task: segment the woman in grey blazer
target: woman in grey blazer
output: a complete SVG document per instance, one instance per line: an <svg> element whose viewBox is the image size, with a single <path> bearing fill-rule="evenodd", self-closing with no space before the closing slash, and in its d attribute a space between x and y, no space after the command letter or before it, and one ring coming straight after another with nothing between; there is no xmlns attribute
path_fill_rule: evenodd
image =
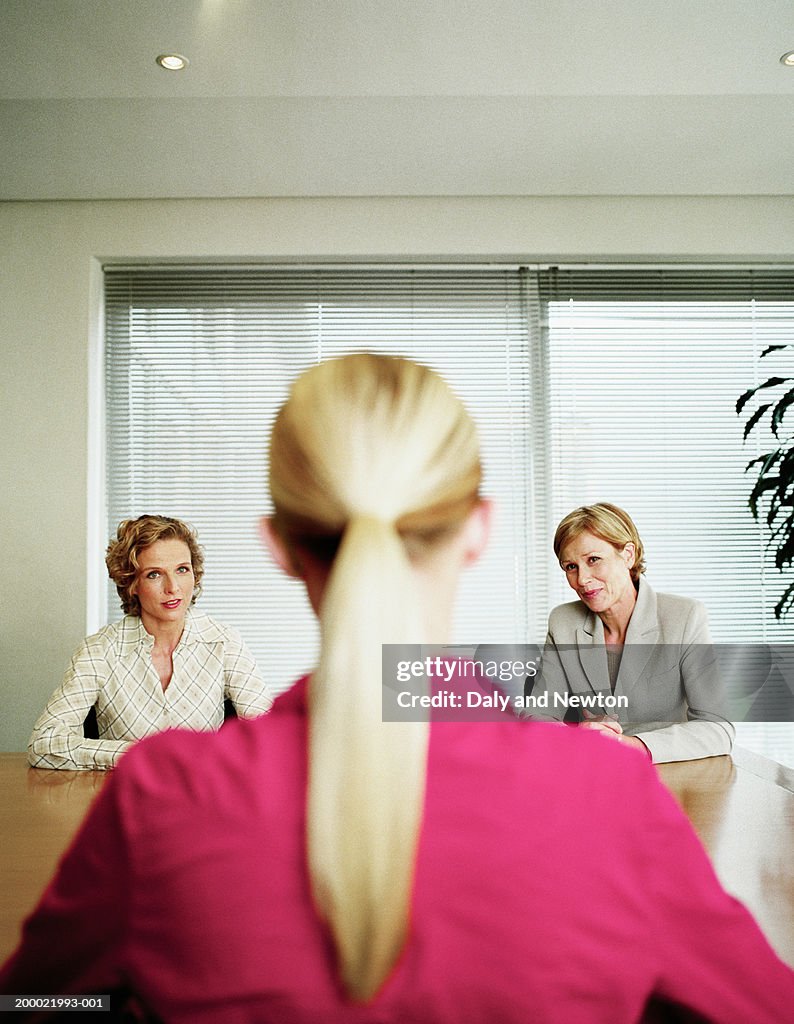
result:
<svg viewBox="0 0 794 1024"><path fill-rule="evenodd" d="M655 592L643 577L645 566L642 541L628 513L607 502L575 509L558 526L554 540L555 553L578 600L558 606L551 612L540 680L531 693L538 700L540 714L528 708L533 717L572 720L647 753L654 762L684 760L730 753L735 729L722 713L722 689L703 604L692 599Z"/></svg>

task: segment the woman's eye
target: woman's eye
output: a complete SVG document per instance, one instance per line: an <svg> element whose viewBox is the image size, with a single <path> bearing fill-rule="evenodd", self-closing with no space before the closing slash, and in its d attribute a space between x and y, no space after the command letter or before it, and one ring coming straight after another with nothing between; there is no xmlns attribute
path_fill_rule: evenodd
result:
<svg viewBox="0 0 794 1024"><path fill-rule="evenodd" d="M191 572L191 568L187 566L182 566L178 568L177 572L183 574Z"/></svg>
<svg viewBox="0 0 794 1024"><path fill-rule="evenodd" d="M589 564L593 564L599 561L599 557L595 556L591 556L590 560L589 558Z"/></svg>
<svg viewBox="0 0 794 1024"><path fill-rule="evenodd" d="M156 579L159 575L159 573L155 571L152 571L147 574L146 578L149 579Z"/></svg>

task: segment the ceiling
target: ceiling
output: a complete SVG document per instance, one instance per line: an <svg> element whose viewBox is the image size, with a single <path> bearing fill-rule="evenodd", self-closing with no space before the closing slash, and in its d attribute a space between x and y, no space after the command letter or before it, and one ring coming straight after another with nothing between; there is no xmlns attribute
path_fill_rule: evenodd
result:
<svg viewBox="0 0 794 1024"><path fill-rule="evenodd" d="M779 64L780 54L794 48L794 5L788 0L400 0L24 0L0 0L0 200L171 197L423 195L769 195L794 193L794 69ZM170 50L188 55L191 65L183 72L164 72L153 58Z"/></svg>

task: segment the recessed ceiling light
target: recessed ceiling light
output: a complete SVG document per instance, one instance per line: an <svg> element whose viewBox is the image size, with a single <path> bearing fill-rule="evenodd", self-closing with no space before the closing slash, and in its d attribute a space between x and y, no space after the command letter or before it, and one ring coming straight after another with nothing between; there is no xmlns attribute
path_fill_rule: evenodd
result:
<svg viewBox="0 0 794 1024"><path fill-rule="evenodd" d="M157 55L156 62L163 68L170 71L177 71L185 69L189 62L187 58L181 55L173 53Z"/></svg>
<svg viewBox="0 0 794 1024"><path fill-rule="evenodd" d="M786 66L794 67L794 51L790 51L783 54L780 58L780 62Z"/></svg>

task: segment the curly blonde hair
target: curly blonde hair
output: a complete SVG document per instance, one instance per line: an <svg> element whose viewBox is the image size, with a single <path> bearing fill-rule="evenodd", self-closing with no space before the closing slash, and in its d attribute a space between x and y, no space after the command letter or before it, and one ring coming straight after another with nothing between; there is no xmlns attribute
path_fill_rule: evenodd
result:
<svg viewBox="0 0 794 1024"><path fill-rule="evenodd" d="M123 520L118 527L116 537L109 542L105 560L109 575L115 584L125 613L140 616L140 601L132 591L137 578L140 553L156 541L167 539L176 539L184 542L189 548L195 584L191 604L195 603L201 591L201 582L203 575L203 552L194 529L188 524L176 518L154 515L143 515L135 519Z"/></svg>

